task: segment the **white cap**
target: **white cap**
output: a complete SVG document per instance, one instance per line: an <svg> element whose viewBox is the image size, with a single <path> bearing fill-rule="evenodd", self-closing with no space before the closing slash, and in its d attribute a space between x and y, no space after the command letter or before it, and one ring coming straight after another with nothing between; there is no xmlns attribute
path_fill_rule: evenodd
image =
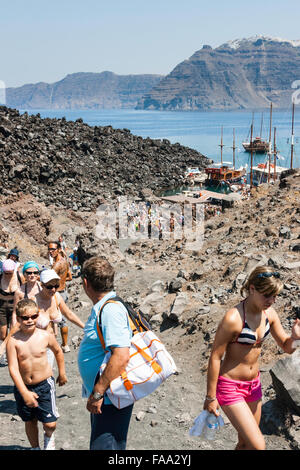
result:
<svg viewBox="0 0 300 470"><path fill-rule="evenodd" d="M56 279L60 279L60 278L57 274L54 269L45 269L41 271L40 276L40 281L44 284L45 284L52 280Z"/></svg>

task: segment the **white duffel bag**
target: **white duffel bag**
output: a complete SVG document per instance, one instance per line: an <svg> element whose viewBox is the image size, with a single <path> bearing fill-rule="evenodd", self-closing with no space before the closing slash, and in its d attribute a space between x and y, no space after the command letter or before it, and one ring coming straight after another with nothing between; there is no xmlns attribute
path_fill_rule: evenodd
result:
<svg viewBox="0 0 300 470"><path fill-rule="evenodd" d="M123 408L150 394L163 382L171 375L177 372L177 368L173 359L157 336L151 330L134 334L131 339L130 354L130 359L125 371L117 378L112 381L106 393L113 405L119 409ZM108 351L100 368L100 374L102 374L111 355Z"/></svg>

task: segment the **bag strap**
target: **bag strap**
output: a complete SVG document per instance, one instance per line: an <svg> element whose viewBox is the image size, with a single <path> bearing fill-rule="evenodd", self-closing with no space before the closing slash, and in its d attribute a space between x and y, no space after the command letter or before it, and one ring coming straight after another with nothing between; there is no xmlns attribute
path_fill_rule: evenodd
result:
<svg viewBox="0 0 300 470"><path fill-rule="evenodd" d="M21 287L22 283L23 284L19 271L17 271L17 278Z"/></svg>
<svg viewBox="0 0 300 470"><path fill-rule="evenodd" d="M101 315L104 308L106 304L111 303L118 303L118 300L119 302L124 303L120 301L119 300L119 297L114 297L114 298L107 300L102 306L99 312L98 320L96 324L97 328L97 332L102 346L105 352L106 351L107 352L103 336L101 329ZM135 326L127 313L129 321L130 326L134 335L137 331L135 327ZM134 331L135 329L135 333Z"/></svg>

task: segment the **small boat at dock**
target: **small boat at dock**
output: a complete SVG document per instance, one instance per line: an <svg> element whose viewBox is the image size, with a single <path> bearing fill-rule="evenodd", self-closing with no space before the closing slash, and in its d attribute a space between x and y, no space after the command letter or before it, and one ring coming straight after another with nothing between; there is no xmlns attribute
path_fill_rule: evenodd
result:
<svg viewBox="0 0 300 470"><path fill-rule="evenodd" d="M289 170L289 168L283 167L276 165L276 168L273 163L267 162L263 163L261 163L256 166L253 166L252 170L253 174L253 180L254 184L259 184L269 182L273 182L279 179L281 175L285 172Z"/></svg>
<svg viewBox="0 0 300 470"><path fill-rule="evenodd" d="M246 168L235 169L224 164L219 166L215 165L205 169L207 176L205 181L205 185L209 187L212 186L224 185L226 183L232 184L235 183L240 183L242 179L246 174Z"/></svg>
<svg viewBox="0 0 300 470"><path fill-rule="evenodd" d="M198 168L196 167L193 168L187 168L187 169L185 173L185 178L188 179L190 184L193 185L196 183L204 183L206 178L206 174Z"/></svg>

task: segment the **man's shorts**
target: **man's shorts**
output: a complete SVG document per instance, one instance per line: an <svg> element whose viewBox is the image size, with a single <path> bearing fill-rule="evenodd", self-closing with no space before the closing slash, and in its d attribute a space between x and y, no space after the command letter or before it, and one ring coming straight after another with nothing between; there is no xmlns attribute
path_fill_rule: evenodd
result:
<svg viewBox="0 0 300 470"><path fill-rule="evenodd" d="M16 386L14 388L14 394L16 402L18 414L24 422L31 421L35 419L44 423L48 423L52 422L57 421L58 415L56 406L55 387L55 382L54 377L50 377L46 379L39 383L34 385L25 385L29 390L38 394L38 407L34 408L28 407L25 403L23 399Z"/></svg>
<svg viewBox="0 0 300 470"><path fill-rule="evenodd" d="M216 395L218 402L220 406L225 406L232 405L239 402L244 401L248 403L257 401L262 398L262 392L260 378L260 372L257 377L250 381L243 381L233 380L223 376L219 376L217 386L217 391Z"/></svg>
<svg viewBox="0 0 300 470"><path fill-rule="evenodd" d="M11 322L13 310L13 306L14 302L13 299L9 301L8 301L1 299L0 300L0 326L4 326L8 325L9 326Z"/></svg>

